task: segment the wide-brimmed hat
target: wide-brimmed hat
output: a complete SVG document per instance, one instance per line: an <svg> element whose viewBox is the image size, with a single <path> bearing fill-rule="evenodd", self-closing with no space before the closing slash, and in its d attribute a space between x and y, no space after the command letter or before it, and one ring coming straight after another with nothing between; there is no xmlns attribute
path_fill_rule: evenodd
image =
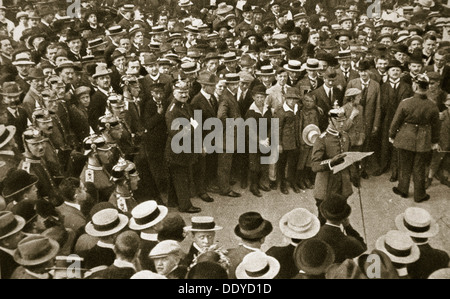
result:
<svg viewBox="0 0 450 299"><path fill-rule="evenodd" d="M257 70L255 73L256 75L261 76L268 76L275 75L276 73L276 72L272 65L263 65L265 66L261 66L260 70Z"/></svg>
<svg viewBox="0 0 450 299"><path fill-rule="evenodd" d="M318 136L320 136L321 132L318 126L313 124L309 124L311 125L306 126L303 131L302 134L302 138L305 143L309 146L313 146Z"/></svg>
<svg viewBox="0 0 450 299"><path fill-rule="evenodd" d="M419 238L429 238L433 237L437 235L439 231L439 226L437 222L432 218L429 212L424 209L416 207L410 207L405 210L405 212L398 215L395 220L396 226L398 230L405 232L412 237Z"/></svg>
<svg viewBox="0 0 450 299"><path fill-rule="evenodd" d="M19 264L25 266L32 266L39 265L51 260L58 254L60 247L57 241L51 239L47 237L39 235L31 235L26 237L19 242L16 250L14 254L14 260Z"/></svg>
<svg viewBox="0 0 450 299"><path fill-rule="evenodd" d="M191 219L191 224L190 226L186 226L185 229L187 231L199 232L200 231L213 231L222 230L223 228L222 226L218 226L215 222L214 217L208 216L193 216Z"/></svg>
<svg viewBox="0 0 450 299"><path fill-rule="evenodd" d="M244 239L253 240L261 239L271 233L273 229L272 225L270 221L266 220L257 212L248 212L243 214L239 218L238 224L235 228L234 231L236 235Z"/></svg>
<svg viewBox="0 0 450 299"><path fill-rule="evenodd" d="M322 214L327 220L338 221L345 219L349 216L351 212L351 208L348 204L346 200L342 195L334 194L329 198L321 203L319 209Z"/></svg>
<svg viewBox="0 0 450 299"><path fill-rule="evenodd" d="M91 221L86 224L85 229L86 233L92 236L96 237L100 237L109 236L114 234L120 231L127 226L128 222L128 216L121 214L115 209L104 209L94 214Z"/></svg>
<svg viewBox="0 0 450 299"><path fill-rule="evenodd" d="M4 188L2 192L2 196L7 199L25 190L34 185L38 182L38 178L34 175L30 174L26 171L21 169L14 169L9 172L3 182Z"/></svg>
<svg viewBox="0 0 450 299"><path fill-rule="evenodd" d="M20 87L17 83L13 81L8 81L10 82L4 82L1 89L0 94L0 95L5 96L15 97L19 96L23 92L20 88Z"/></svg>
<svg viewBox="0 0 450 299"><path fill-rule="evenodd" d="M24 218L20 216L16 215L15 215L10 211L1 211L0 214L0 240L15 234L23 229L26 223Z"/></svg>
<svg viewBox="0 0 450 299"><path fill-rule="evenodd" d="M68 60L66 60L57 65L58 66L54 69L56 73L57 73L64 69L65 68L71 68L76 71L81 71L81 67L76 64L72 61Z"/></svg>
<svg viewBox="0 0 450 299"><path fill-rule="evenodd" d="M163 220L167 216L168 212L168 208L162 205L158 205L155 200L151 200L142 203L136 206L131 212L132 218L130 219L129 228L135 230L142 230L153 226Z"/></svg>
<svg viewBox="0 0 450 299"><path fill-rule="evenodd" d="M42 68L41 68L35 67L37 68L31 68L27 77L27 80L36 79L45 79L46 77L43 72Z"/></svg>
<svg viewBox="0 0 450 299"><path fill-rule="evenodd" d="M245 256L240 264L236 267L235 274L237 279L273 279L278 273L280 269L280 264L278 260L273 257L267 255L261 251L257 251L249 253Z"/></svg>
<svg viewBox="0 0 450 299"><path fill-rule="evenodd" d="M207 71L205 71L200 73L198 78L197 81L199 83L203 85L216 85L219 79L216 75Z"/></svg>
<svg viewBox="0 0 450 299"><path fill-rule="evenodd" d="M388 255L392 262L403 264L409 264L414 262L418 260L420 256L420 251L418 247L411 238L408 233L396 230L390 230L387 234L382 236L378 238L375 245L376 249L380 250Z"/></svg>
<svg viewBox="0 0 450 299"><path fill-rule="evenodd" d="M92 78L96 78L102 76L110 75L112 72L107 66L105 63L99 63L96 65L95 72L92 76Z"/></svg>
<svg viewBox="0 0 450 299"><path fill-rule="evenodd" d="M280 219L279 224L280 229L283 234L287 237L293 239L298 239L302 240L311 238L311 237L315 236L320 229L320 222L318 218L306 209L302 208L297 208L287 213Z"/></svg>
<svg viewBox="0 0 450 299"><path fill-rule="evenodd" d="M216 14L223 15L221 14L225 14L230 12L235 8L231 5L228 5L224 2L221 3L220 2L216 10Z"/></svg>
<svg viewBox="0 0 450 299"><path fill-rule="evenodd" d="M4 124L0 124L0 149L8 143L14 136L16 132L16 127L12 125L9 125L5 126Z"/></svg>
<svg viewBox="0 0 450 299"><path fill-rule="evenodd" d="M310 275L317 275L325 273L330 266L334 263L335 259L335 255L332 247L325 242L318 239L313 238L311 239L304 240L295 248L294 255L294 261L297 269L301 270Z"/></svg>
<svg viewBox="0 0 450 299"><path fill-rule="evenodd" d="M285 70L293 72L301 72L301 62L297 60L289 60L287 65L286 63L283 67Z"/></svg>

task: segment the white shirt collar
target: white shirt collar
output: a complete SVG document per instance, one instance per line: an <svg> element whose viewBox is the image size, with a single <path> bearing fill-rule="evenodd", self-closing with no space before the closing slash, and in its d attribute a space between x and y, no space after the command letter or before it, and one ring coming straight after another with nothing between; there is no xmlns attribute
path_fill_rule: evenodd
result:
<svg viewBox="0 0 450 299"><path fill-rule="evenodd" d="M149 241L158 241L158 234L153 233L149 233L141 232L140 237L141 239Z"/></svg>
<svg viewBox="0 0 450 299"><path fill-rule="evenodd" d="M396 269L399 276L402 277L407 276L408 274L407 268L405 266L404 268Z"/></svg>
<svg viewBox="0 0 450 299"><path fill-rule="evenodd" d="M97 86L98 90L105 94L105 95L109 96L109 93L112 91L110 90L108 91L104 89Z"/></svg>
<svg viewBox="0 0 450 299"><path fill-rule="evenodd" d="M149 73L149 77L154 81L157 81L159 79L160 75L160 73L159 73L155 76L154 76L150 74Z"/></svg>
<svg viewBox="0 0 450 299"><path fill-rule="evenodd" d="M344 228L342 224L338 225L333 224L326 222L325 226L326 225L339 228L341 231L341 232L345 232Z"/></svg>
<svg viewBox="0 0 450 299"><path fill-rule="evenodd" d="M329 95L329 93L331 89L332 88L327 87L326 84L323 84L323 86L327 95Z"/></svg>
<svg viewBox="0 0 450 299"><path fill-rule="evenodd" d="M78 204L65 201L65 204L76 209L80 211L81 209L80 205Z"/></svg>
<svg viewBox="0 0 450 299"><path fill-rule="evenodd" d="M202 91L200 91L203 96L208 100L212 99L211 98L211 95L207 93L202 89L200 90Z"/></svg>
<svg viewBox="0 0 450 299"><path fill-rule="evenodd" d="M115 259L113 265L119 268L131 268L135 270L136 272L136 269L133 263L119 259Z"/></svg>
<svg viewBox="0 0 450 299"><path fill-rule="evenodd" d="M193 244L194 248L195 248L200 252L204 252L204 249L199 247L195 242Z"/></svg>
<svg viewBox="0 0 450 299"><path fill-rule="evenodd" d="M291 111L295 114L297 114L298 109L298 105L296 104L295 103L294 110L289 107L286 102L283 104L283 108L285 112Z"/></svg>
<svg viewBox="0 0 450 299"><path fill-rule="evenodd" d="M254 248L241 243L240 245L244 246L243 247L248 249L252 251L261 251L261 249L259 248Z"/></svg>
<svg viewBox="0 0 450 299"><path fill-rule="evenodd" d="M362 85L369 85L370 84L370 80L371 79L367 80L367 82L364 82L361 78L360 80Z"/></svg>
<svg viewBox="0 0 450 299"><path fill-rule="evenodd" d="M257 113L258 113L263 116L268 110L268 105L266 104L264 104L264 107L262 113L255 103L254 103L250 106L249 110L251 110Z"/></svg>
<svg viewBox="0 0 450 299"><path fill-rule="evenodd" d="M100 240L97 242L97 246L102 247L100 248L114 249L114 244L106 243Z"/></svg>

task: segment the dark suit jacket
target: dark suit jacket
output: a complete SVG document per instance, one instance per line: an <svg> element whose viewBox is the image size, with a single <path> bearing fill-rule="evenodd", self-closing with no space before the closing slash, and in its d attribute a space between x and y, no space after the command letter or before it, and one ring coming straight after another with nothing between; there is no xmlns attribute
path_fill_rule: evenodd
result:
<svg viewBox="0 0 450 299"><path fill-rule="evenodd" d="M345 90L347 87L348 82L349 82L354 79L359 78L359 73L356 71L352 69L350 69L348 79L346 79L342 70L340 69L342 68L337 68L336 71L337 76L336 81L336 86L342 86L342 90Z"/></svg>
<svg viewBox="0 0 450 299"><path fill-rule="evenodd" d="M327 225L322 226L318 233L314 238L324 241L330 245L333 249L335 254L335 263L342 263L346 259L351 259L356 257L363 253L367 249L367 245L366 245L361 237L355 230L346 228L347 236L337 227L332 226L325 224Z"/></svg>
<svg viewBox="0 0 450 299"><path fill-rule="evenodd" d="M305 76L295 84L295 88L297 88L299 89L301 94L309 93L310 92L314 90L312 87L311 82L311 81L307 75ZM317 84L316 89L323 85L323 79L317 77Z"/></svg>
<svg viewBox="0 0 450 299"><path fill-rule="evenodd" d="M217 116L222 122L224 126L224 130L230 132L233 128L226 128L226 118L230 118L234 119L243 117L240 112L240 108L238 103L236 97L234 96L226 89L223 93L221 101L220 100ZM237 128L238 127L234 126L234 151L237 147ZM224 134L223 147L224 151L227 149L226 138L226 134Z"/></svg>
<svg viewBox="0 0 450 299"><path fill-rule="evenodd" d="M241 115L244 116L247 112L249 108L252 104L253 103L252 90L256 81L257 80L254 80L249 87L249 88L246 93L244 98L238 99L238 103L240 108Z"/></svg>
<svg viewBox="0 0 450 299"><path fill-rule="evenodd" d="M111 85L116 94L123 94L123 90L121 86L120 87L121 82L121 78L122 76L114 65L111 67L112 73L110 74L111 80Z"/></svg>
<svg viewBox="0 0 450 299"><path fill-rule="evenodd" d="M194 97L191 102L191 105L194 110L201 110L202 112L202 116L203 124L207 119L212 118L216 118L217 116L218 105L217 100L213 97L215 96L211 96L211 101L217 103L213 106L211 106L211 105L201 92L194 96ZM203 139L210 131L203 130Z"/></svg>
<svg viewBox="0 0 450 299"><path fill-rule="evenodd" d="M440 85L442 89L448 93L450 93L450 66L446 65L445 64L441 77L441 83ZM426 66L425 69L426 72L434 72L435 70L434 64L430 66Z"/></svg>
<svg viewBox="0 0 450 299"><path fill-rule="evenodd" d="M45 107L44 103L43 102L42 97L37 94L36 94L33 89L32 91L31 88L25 96L23 101L21 105L22 107L26 112L28 116L31 120L32 114L36 106L36 102L38 102L40 106Z"/></svg>
<svg viewBox="0 0 450 299"><path fill-rule="evenodd" d="M78 233L79 233L81 229L83 229L87 222L85 218L85 217L81 211L64 203L60 206L56 208L64 217L64 226L73 230Z"/></svg>
<svg viewBox="0 0 450 299"><path fill-rule="evenodd" d="M150 241L141 239L140 248L139 261L141 266L143 270L150 270L154 272L156 271L155 266L153 260L149 258L149 255L150 251L159 243L156 241Z"/></svg>
<svg viewBox="0 0 450 299"><path fill-rule="evenodd" d="M165 119L165 115L170 102L166 100L162 101L163 109L163 114L158 114L157 110L157 105L151 96L150 98L145 98L141 111L141 119L143 126L146 131L143 135L142 140L142 145L146 152L148 158L163 159L164 151L167 139L167 128Z"/></svg>
<svg viewBox="0 0 450 299"><path fill-rule="evenodd" d="M147 100L152 98L151 91L151 85L155 84L156 83L162 83L166 86L164 88L165 94L165 98L167 98L170 94L172 90L171 83L172 85L173 78L165 74L160 74L158 79L156 81L151 78L150 75L146 75L144 78L140 79L140 83L142 88L143 94L143 99Z"/></svg>
<svg viewBox="0 0 450 299"><path fill-rule="evenodd" d="M102 271L97 272L88 278L91 279L95 278L98 279L129 279L136 273L135 269L127 267L120 268L114 265L111 265L106 269Z"/></svg>
<svg viewBox="0 0 450 299"><path fill-rule="evenodd" d="M72 104L69 108L69 116L71 124L71 127L74 133L74 138L76 142L81 145L84 139L89 136L90 130L89 117L87 112L84 107L80 107Z"/></svg>
<svg viewBox="0 0 450 299"><path fill-rule="evenodd" d="M435 271L440 269L449 267L449 255L444 251L438 249L432 248L428 243L423 245L418 245L420 252L420 258L415 262L407 265L408 273L412 279L427 279L429 275Z"/></svg>
<svg viewBox="0 0 450 299"><path fill-rule="evenodd" d="M333 108L334 101L338 101L339 106L342 106L343 102L343 92L337 88L333 88L333 99L329 99L323 85L322 86L311 92L310 95L314 95L316 98L316 105L322 109L324 113L319 120L319 126L322 132L327 129L328 123L328 114L329 110Z"/></svg>
<svg viewBox="0 0 450 299"><path fill-rule="evenodd" d="M190 267L190 266L193 261L195 256L198 256L199 252L193 244L192 244L189 251L185 256L180 262L179 265L185 266L186 267Z"/></svg>
<svg viewBox="0 0 450 299"><path fill-rule="evenodd" d="M89 269L103 265L108 266L112 265L116 257L114 252L112 249L100 247L96 245L86 253L84 261L85 263L85 267Z"/></svg>
<svg viewBox="0 0 450 299"><path fill-rule="evenodd" d="M280 262L280 270L275 279L290 279L294 277L299 271L296 266L294 260L294 254L295 246L291 244L281 247L279 246L274 246L268 249L266 254L275 258Z"/></svg>
<svg viewBox="0 0 450 299"><path fill-rule="evenodd" d="M105 113L107 105L107 102L108 96L103 93L103 92L99 90L94 93L94 94L91 98L90 104L88 108L88 114L89 124L92 128L94 131L98 132L98 130L99 118L103 116Z"/></svg>
<svg viewBox="0 0 450 299"><path fill-rule="evenodd" d="M14 270L20 265L15 262L13 257L9 254L0 249L0 261L1 279L10 279L10 278L14 271Z"/></svg>

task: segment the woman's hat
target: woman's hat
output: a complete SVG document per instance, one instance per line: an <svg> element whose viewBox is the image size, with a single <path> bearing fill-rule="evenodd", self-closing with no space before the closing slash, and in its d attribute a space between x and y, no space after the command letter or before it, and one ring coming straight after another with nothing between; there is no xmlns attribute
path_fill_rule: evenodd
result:
<svg viewBox="0 0 450 299"><path fill-rule="evenodd" d="M309 146L313 146L318 136L320 136L321 132L318 126L313 124L309 124L311 125L306 126L303 131L302 134L302 138L305 143Z"/></svg>
<svg viewBox="0 0 450 299"><path fill-rule="evenodd" d="M224 2L221 3L220 2L217 8L216 13L216 14L220 15L225 14L231 12L234 8L233 6L229 5L228 5Z"/></svg>
<svg viewBox="0 0 450 299"><path fill-rule="evenodd" d="M279 224L280 229L283 235L292 239L299 239L301 240L308 239L316 235L320 228L320 222L318 218L306 209L302 208L297 208L287 213L280 219Z"/></svg>
<svg viewBox="0 0 450 299"><path fill-rule="evenodd" d="M420 251L417 245L413 241L409 235L405 232L400 231L396 230L390 230L386 235L382 236L377 240L375 245L376 249L380 250L388 255L392 262L403 264L409 264L414 262L418 260L420 256Z"/></svg>
<svg viewBox="0 0 450 299"><path fill-rule="evenodd" d="M239 218L238 224L234 230L235 234L241 238L251 240L255 240L260 239L266 236L272 232L273 228L271 223L263 218L259 213L255 212L249 212L242 214Z"/></svg>
<svg viewBox="0 0 450 299"><path fill-rule="evenodd" d="M437 235L439 231L439 226L437 222L432 218L429 212L424 209L416 207L410 207L405 210L405 212L398 215L395 220L396 225L397 229L401 231L406 232L409 236L417 238L429 238L433 237Z"/></svg>
<svg viewBox="0 0 450 299"><path fill-rule="evenodd" d="M85 229L86 233L92 236L96 237L100 237L109 236L114 234L120 231L127 226L128 222L128 216L121 214L119 214L118 210L114 209L103 209L94 214L91 221L87 223Z"/></svg>
<svg viewBox="0 0 450 299"><path fill-rule="evenodd" d="M24 170L20 169L13 169L8 172L3 182L4 188L2 192L2 196L7 199L23 191L32 186L38 182L38 178L34 175L30 174Z"/></svg>
<svg viewBox="0 0 450 299"><path fill-rule="evenodd" d="M167 216L168 212L167 206L159 205L154 200L150 200L142 203L136 206L131 212L132 218L130 219L129 228L135 230L142 230L151 227L160 222Z"/></svg>
<svg viewBox="0 0 450 299"><path fill-rule="evenodd" d="M267 255L261 251L256 251L248 254L244 257L242 261L237 267L235 273L237 279L273 279L278 273L280 269L280 264L278 260L273 257Z"/></svg>
<svg viewBox="0 0 450 299"><path fill-rule="evenodd" d="M47 237L39 235L31 235L26 237L19 242L16 250L14 254L14 260L19 264L25 266L34 266L42 264L47 262L53 259L58 253L60 248L59 244L55 241Z"/></svg>
<svg viewBox="0 0 450 299"><path fill-rule="evenodd" d="M346 219L351 213L351 208L346 201L346 199L342 196L335 194L328 199L322 202L319 208L322 214L327 220L338 221Z"/></svg>
<svg viewBox="0 0 450 299"><path fill-rule="evenodd" d="M290 60L289 59L288 64L284 65L283 68L288 71L295 72L301 72L301 62L297 60Z"/></svg>
<svg viewBox="0 0 450 299"><path fill-rule="evenodd" d="M5 126L4 124L0 124L0 149L8 143L14 136L16 132L16 127L12 125Z"/></svg>
<svg viewBox="0 0 450 299"><path fill-rule="evenodd" d="M193 216L191 219L191 224L190 226L186 226L185 229L187 231L191 231L195 232L200 231L214 231L221 230L224 228L223 227L216 225L216 224L213 217L207 216Z"/></svg>
<svg viewBox="0 0 450 299"><path fill-rule="evenodd" d="M303 240L296 248L294 252L294 261L297 269L301 270L310 275L317 275L325 273L329 267L333 264L335 259L335 255L332 247L325 242L321 240L312 238L312 239Z"/></svg>
<svg viewBox="0 0 450 299"><path fill-rule="evenodd" d="M1 211L0 214L0 240L15 234L23 229L26 223L24 218L20 216L16 215L15 215L10 211Z"/></svg>

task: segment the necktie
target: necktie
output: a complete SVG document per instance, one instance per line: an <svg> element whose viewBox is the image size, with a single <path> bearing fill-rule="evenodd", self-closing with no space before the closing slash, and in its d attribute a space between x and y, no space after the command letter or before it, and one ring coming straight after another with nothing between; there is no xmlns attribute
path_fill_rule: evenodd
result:
<svg viewBox="0 0 450 299"><path fill-rule="evenodd" d="M333 95L332 93L332 89L330 89L329 92L329 97L330 103L333 103L332 99Z"/></svg>
<svg viewBox="0 0 450 299"><path fill-rule="evenodd" d="M213 96L211 96L210 101L211 104L215 112L217 112L218 109L217 102L216 98Z"/></svg>
<svg viewBox="0 0 450 299"><path fill-rule="evenodd" d="M316 89L317 87L317 80L315 79L310 79L312 90Z"/></svg>

